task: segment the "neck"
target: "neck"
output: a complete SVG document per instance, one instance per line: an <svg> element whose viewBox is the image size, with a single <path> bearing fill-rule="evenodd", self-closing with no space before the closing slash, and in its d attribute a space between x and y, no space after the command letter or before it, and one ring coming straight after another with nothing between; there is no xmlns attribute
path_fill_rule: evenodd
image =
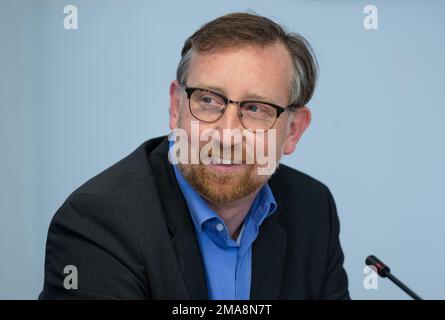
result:
<svg viewBox="0 0 445 320"><path fill-rule="evenodd" d="M242 224L249 211L256 196L261 188L260 188L254 192L246 197L229 204L217 204L207 201L209 207L217 213L228 227L230 236L234 240L236 240L240 232Z"/></svg>

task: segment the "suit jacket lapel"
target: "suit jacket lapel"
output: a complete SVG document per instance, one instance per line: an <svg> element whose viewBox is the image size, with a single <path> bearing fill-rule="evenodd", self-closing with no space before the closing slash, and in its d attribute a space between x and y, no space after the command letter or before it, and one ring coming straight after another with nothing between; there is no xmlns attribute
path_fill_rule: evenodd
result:
<svg viewBox="0 0 445 320"><path fill-rule="evenodd" d="M205 271L200 250L193 223L186 203L175 177L171 165L168 160L168 141L166 137L153 151L150 156L150 161L152 169L155 173L159 194L166 218L169 230L172 235L172 239L176 252L185 284L192 299L208 299L208 295Z"/></svg>
<svg viewBox="0 0 445 320"><path fill-rule="evenodd" d="M250 298L254 300L263 299L279 299L282 278L285 264L287 237L284 229L276 220L280 210L279 204L276 212L266 219L260 227L257 239L253 242L252 257L252 274Z"/></svg>

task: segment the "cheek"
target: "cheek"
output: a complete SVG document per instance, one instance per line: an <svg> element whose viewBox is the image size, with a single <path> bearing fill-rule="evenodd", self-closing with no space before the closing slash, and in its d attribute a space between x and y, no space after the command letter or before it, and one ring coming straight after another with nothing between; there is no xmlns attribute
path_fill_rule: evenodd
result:
<svg viewBox="0 0 445 320"><path fill-rule="evenodd" d="M285 133L286 132L282 132L282 129L274 128L263 134L256 134L254 140L255 148L250 147L249 150L255 153L255 155L263 155L269 157L275 158L276 161L281 158L282 153L284 145ZM248 141L247 144L251 144Z"/></svg>
<svg viewBox="0 0 445 320"><path fill-rule="evenodd" d="M218 135L215 136L215 132L212 126L208 124L199 121L192 116L189 112L185 111L179 122L179 127L185 131L187 135L187 138L190 144L194 148L198 148L199 150L206 144L213 139L220 140Z"/></svg>
<svg viewBox="0 0 445 320"><path fill-rule="evenodd" d="M287 121L280 121L279 125L276 128L276 138L275 142L276 150L277 157L280 157L283 151L283 149L286 143L287 131ZM288 119L284 119L282 120L286 120Z"/></svg>
<svg viewBox="0 0 445 320"><path fill-rule="evenodd" d="M179 106L178 119L177 118L178 123L178 127L183 129L190 133L191 125L192 120L193 120L188 108L188 105L183 101L181 102Z"/></svg>

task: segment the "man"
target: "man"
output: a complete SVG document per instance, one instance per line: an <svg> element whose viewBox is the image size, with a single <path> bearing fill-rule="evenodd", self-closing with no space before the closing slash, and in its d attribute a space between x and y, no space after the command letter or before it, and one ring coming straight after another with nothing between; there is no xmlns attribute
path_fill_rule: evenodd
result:
<svg viewBox="0 0 445 320"><path fill-rule="evenodd" d="M45 282L40 299L65 298L195 299L349 299L348 282L343 266L344 257L339 242L339 223L333 197L326 186L307 175L278 163L282 155L291 154L311 121L311 112L306 106L313 93L316 77L316 63L310 47L301 36L285 32L282 27L262 16L235 12L219 18L204 25L185 42L175 81L170 85L170 127L175 135L149 140L124 159L92 179L71 194L54 216L49 229L46 251ZM265 150L274 170L259 172L265 166L254 153L252 162L247 161L252 144ZM193 144L193 129L202 136L206 130L213 132L212 149L203 141ZM66 281L65 266L75 266L77 279ZM192 147L175 149L183 133ZM226 130L245 132L241 137L216 135ZM190 160L194 151L206 156L193 164ZM242 151L237 154L226 156L225 150ZM271 133L269 141L260 133ZM248 132L254 140L247 141Z"/></svg>

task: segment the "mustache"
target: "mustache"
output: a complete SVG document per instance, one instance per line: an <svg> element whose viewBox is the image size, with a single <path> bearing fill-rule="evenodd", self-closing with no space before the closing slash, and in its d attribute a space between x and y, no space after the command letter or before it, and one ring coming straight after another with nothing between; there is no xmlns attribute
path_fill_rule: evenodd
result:
<svg viewBox="0 0 445 320"><path fill-rule="evenodd" d="M253 164L254 157L253 152L249 152L249 148L247 148L245 144L238 144L234 145L226 146L220 143L213 143L209 149L206 154L210 159L218 160L229 163L242 164ZM201 148L202 151L206 146L207 144L203 146ZM248 160L252 160L249 162Z"/></svg>

